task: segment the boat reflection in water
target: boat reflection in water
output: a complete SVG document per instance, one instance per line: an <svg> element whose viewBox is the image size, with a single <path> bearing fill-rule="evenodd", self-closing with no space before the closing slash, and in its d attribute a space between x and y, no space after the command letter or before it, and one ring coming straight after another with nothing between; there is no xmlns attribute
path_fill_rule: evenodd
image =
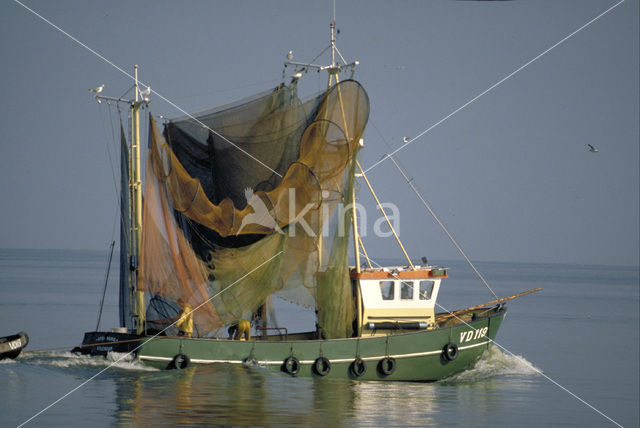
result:
<svg viewBox="0 0 640 428"><path fill-rule="evenodd" d="M353 424L369 426L426 426L443 424L442 417L457 413L470 424L480 423L494 411L504 411L504 398L500 396L505 389L504 381L513 383L512 379L502 379L494 375L504 372L518 376L526 374L526 370L518 368L517 363L494 348L481 359L479 368L466 372L464 378L432 383L356 381L313 378L301 378L294 382L287 375L257 366L215 365L192 365L183 370L132 372L116 379L117 391L118 424L129 426L148 426L157 424L188 425L277 426L292 424L307 426L345 426ZM527 388L526 376L521 383L525 395Z"/></svg>

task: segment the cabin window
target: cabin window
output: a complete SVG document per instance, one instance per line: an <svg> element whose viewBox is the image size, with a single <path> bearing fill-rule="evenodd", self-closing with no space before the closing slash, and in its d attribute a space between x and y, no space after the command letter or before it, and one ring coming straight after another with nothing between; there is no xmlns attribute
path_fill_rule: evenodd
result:
<svg viewBox="0 0 640 428"><path fill-rule="evenodd" d="M394 299L394 295L395 285L394 281L380 281L379 286L380 284L380 288L382 299L385 300L392 300Z"/></svg>
<svg viewBox="0 0 640 428"><path fill-rule="evenodd" d="M430 281L424 280L426 281L420 281L419 298L421 300L427 300L431 299L433 289L434 285L434 281Z"/></svg>
<svg viewBox="0 0 640 428"><path fill-rule="evenodd" d="M400 299L405 300L412 300L413 298L413 291L414 289L413 282L403 282L401 283L400 294Z"/></svg>

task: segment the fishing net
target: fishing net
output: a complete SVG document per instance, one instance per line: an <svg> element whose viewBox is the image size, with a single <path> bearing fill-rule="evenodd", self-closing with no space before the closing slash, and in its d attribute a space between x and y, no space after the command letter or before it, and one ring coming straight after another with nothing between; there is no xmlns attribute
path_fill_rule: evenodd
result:
<svg viewBox="0 0 640 428"><path fill-rule="evenodd" d="M154 121L150 119L150 145L146 175L142 244L139 278L149 296L159 296L170 301L181 297L195 308L194 321L200 335L212 334L219 328L248 317L274 295L294 303L317 309L319 330L324 337L349 337L355 312L347 262L351 210L344 208L351 204L355 157L368 116L369 106L367 94L357 81L347 80L303 102L298 99L294 86L282 86L253 98L190 118L174 120L166 124L164 135L160 134ZM154 320L148 313L148 323Z"/></svg>

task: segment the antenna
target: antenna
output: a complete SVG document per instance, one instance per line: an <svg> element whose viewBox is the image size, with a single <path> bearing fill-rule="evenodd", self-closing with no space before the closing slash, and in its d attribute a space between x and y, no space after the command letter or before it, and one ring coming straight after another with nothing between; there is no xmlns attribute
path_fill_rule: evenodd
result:
<svg viewBox="0 0 640 428"><path fill-rule="evenodd" d="M333 19L330 23L330 45L327 47L310 62L308 63L292 61L293 53L291 50L287 55L287 59L284 63L285 68L290 65L295 66L297 71L307 72L310 69L314 69L318 71L328 71L331 76L345 70L349 69L353 70L360 62L356 60L348 64L342 55L336 45L335 9L335 0L333 1ZM331 53L331 63L327 65L316 64L313 62L330 49ZM336 58L340 58L337 62Z"/></svg>
<svg viewBox="0 0 640 428"><path fill-rule="evenodd" d="M336 20L336 0L333 0L333 10L332 21L335 22Z"/></svg>

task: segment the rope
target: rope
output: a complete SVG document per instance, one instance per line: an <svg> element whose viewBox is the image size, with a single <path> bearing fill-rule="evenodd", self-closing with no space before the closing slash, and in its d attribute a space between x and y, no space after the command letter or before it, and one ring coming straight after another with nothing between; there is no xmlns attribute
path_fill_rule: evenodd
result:
<svg viewBox="0 0 640 428"><path fill-rule="evenodd" d="M100 304L100 308L97 322L96 331L99 331L99 328L101 320L106 293L111 265L114 247L115 245L115 240L112 240L110 247L110 252L107 266L106 271L104 285L102 298Z"/></svg>
<svg viewBox="0 0 640 428"><path fill-rule="evenodd" d="M117 198L118 194L118 188L115 170L113 159L109 144L109 139L105 124L104 118L101 111L101 106L99 103L98 106L99 116L104 135L105 143L105 147L108 157L114 185L116 198ZM113 129L113 122L110 104L104 106L107 110L109 115L109 119L112 137L111 140L115 146L115 135Z"/></svg>
<svg viewBox="0 0 640 428"><path fill-rule="evenodd" d="M451 234L437 216L405 173L391 155L387 154L388 158L392 161L405 180L416 194L426 208L443 230L457 249L487 288L496 299L499 299L495 292L491 288L487 282L471 261Z"/></svg>
<svg viewBox="0 0 640 428"><path fill-rule="evenodd" d="M399 246L412 269L415 268L411 260L394 228L376 194L372 186L364 172L358 161L356 160L356 164L369 189L384 217Z"/></svg>

